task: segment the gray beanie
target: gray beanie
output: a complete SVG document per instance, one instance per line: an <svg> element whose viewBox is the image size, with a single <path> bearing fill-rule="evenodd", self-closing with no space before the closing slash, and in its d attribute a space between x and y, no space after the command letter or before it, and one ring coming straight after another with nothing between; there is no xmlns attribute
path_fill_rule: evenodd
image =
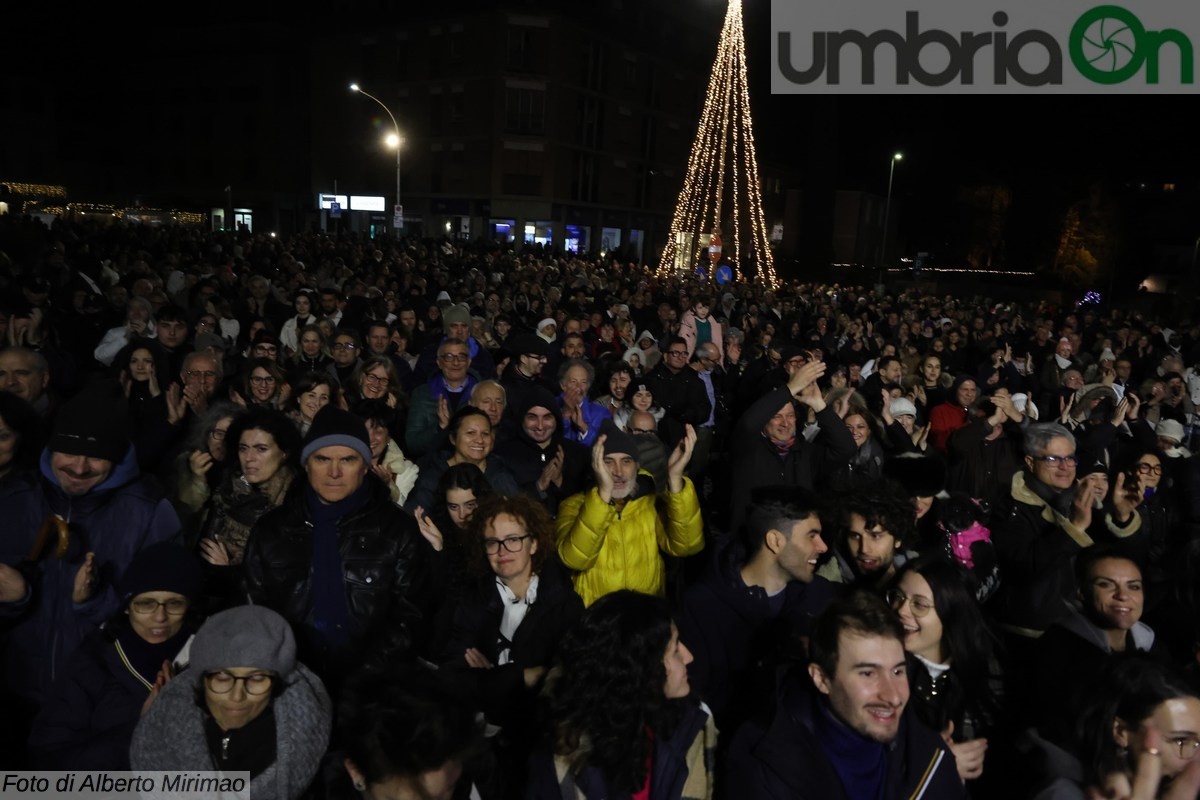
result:
<svg viewBox="0 0 1200 800"><path fill-rule="evenodd" d="M220 612L207 619L195 636L190 648L189 671L194 670L199 682L205 672L241 667L269 670L285 678L291 674L296 665L296 643L290 626L282 616L265 606L243 605Z"/></svg>

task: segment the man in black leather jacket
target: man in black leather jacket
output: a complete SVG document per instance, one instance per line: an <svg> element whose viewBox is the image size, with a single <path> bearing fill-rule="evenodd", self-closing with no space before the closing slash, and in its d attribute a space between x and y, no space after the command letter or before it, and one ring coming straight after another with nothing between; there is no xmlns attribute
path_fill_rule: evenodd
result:
<svg viewBox="0 0 1200 800"><path fill-rule="evenodd" d="M244 563L245 589L251 602L275 609L291 623L297 635L301 660L333 689L345 673L360 665L385 666L410 657L419 642L428 592L419 577L431 549L420 534L414 518L392 503L386 486L370 471L371 455L364 420L331 404L317 413L301 452L307 481L296 481L285 504L263 516L251 531Z"/></svg>

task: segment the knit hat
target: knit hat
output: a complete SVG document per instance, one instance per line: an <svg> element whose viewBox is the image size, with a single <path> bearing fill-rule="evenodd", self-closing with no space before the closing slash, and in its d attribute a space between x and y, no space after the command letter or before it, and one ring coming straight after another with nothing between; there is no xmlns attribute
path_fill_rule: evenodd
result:
<svg viewBox="0 0 1200 800"><path fill-rule="evenodd" d="M204 578L198 561L187 548L173 542L166 541L153 544L137 552L117 583L117 592L123 606L128 604L133 597L148 592L174 592L194 601L201 595Z"/></svg>
<svg viewBox="0 0 1200 800"><path fill-rule="evenodd" d="M1163 419L1155 426L1155 433L1156 437L1170 439L1177 445L1182 442L1184 435L1184 429L1182 424L1176 420L1170 419Z"/></svg>
<svg viewBox="0 0 1200 800"><path fill-rule="evenodd" d="M128 404L115 386L106 384L86 388L69 401L62 405L57 414L48 447L53 452L102 459L117 463L123 460L130 448Z"/></svg>
<svg viewBox="0 0 1200 800"><path fill-rule="evenodd" d="M1111 349L1106 347L1101 353L1099 357L1098 356L1098 361L1115 361L1116 357L1114 353Z"/></svg>
<svg viewBox="0 0 1200 800"><path fill-rule="evenodd" d="M238 667L272 671L285 678L291 674L296 664L296 643L290 626L282 616L267 607L259 605L242 605L218 613L208 618L196 634L190 649L189 671L196 675L195 682L199 683L206 672Z"/></svg>
<svg viewBox="0 0 1200 800"><path fill-rule="evenodd" d="M452 324L470 324L471 317L469 308L465 305L461 304L456 304L448 307L442 311L442 318L446 329Z"/></svg>
<svg viewBox="0 0 1200 800"><path fill-rule="evenodd" d="M897 417L906 415L915 417L917 412L914 404L906 398L901 397L893 399L890 404L889 410L892 417Z"/></svg>
<svg viewBox="0 0 1200 800"><path fill-rule="evenodd" d="M640 457L640 451L634 437L618 428L611 419L605 419L600 428L599 435L605 436L604 451L607 456L619 453L630 455L636 462Z"/></svg>
<svg viewBox="0 0 1200 800"><path fill-rule="evenodd" d="M444 301L448 302L452 299L447 291L444 290L439 292L436 298L438 302Z"/></svg>
<svg viewBox="0 0 1200 800"><path fill-rule="evenodd" d="M545 330L549 326L553 326L557 327L557 323L555 319L547 317L549 318L544 318L538 322L536 328L539 333Z"/></svg>
<svg viewBox="0 0 1200 800"><path fill-rule="evenodd" d="M342 446L354 449L370 464L372 457L369 439L364 419L350 412L331 404L323 407L315 416L304 442L300 462L305 462L313 453L322 448L332 446Z"/></svg>

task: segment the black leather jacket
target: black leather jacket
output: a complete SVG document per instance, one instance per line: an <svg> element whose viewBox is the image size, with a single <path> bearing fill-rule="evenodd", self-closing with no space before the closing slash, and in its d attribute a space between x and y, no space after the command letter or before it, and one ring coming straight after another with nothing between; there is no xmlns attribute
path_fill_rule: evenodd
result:
<svg viewBox="0 0 1200 800"><path fill-rule="evenodd" d="M381 667L412 655L411 651L420 634L428 590L422 581L429 547L419 532L414 518L391 502L386 486L375 476L368 473L369 497L364 506L342 518L336 527L349 615L348 646L333 652L316 644L317 637L311 635L313 533L303 477L295 482L284 504L260 518L251 532L244 561L244 587L250 602L269 606L287 619L297 633L300 660L327 680L362 664Z"/></svg>

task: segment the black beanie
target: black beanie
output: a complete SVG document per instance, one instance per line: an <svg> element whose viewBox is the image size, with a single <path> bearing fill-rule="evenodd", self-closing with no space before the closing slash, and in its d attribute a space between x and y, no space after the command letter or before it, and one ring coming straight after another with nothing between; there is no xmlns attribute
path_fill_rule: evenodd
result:
<svg viewBox="0 0 1200 800"><path fill-rule="evenodd" d="M199 599L203 586L203 575L198 561L184 546L170 542L158 542L137 552L117 583L117 590L123 606L127 605L132 598L145 592L172 592L185 596L191 601Z"/></svg>
<svg viewBox="0 0 1200 800"><path fill-rule="evenodd" d="M605 419L601 425L599 435L605 436L604 451L606 455L621 453L629 455L637 462L640 458L640 451L636 441L633 436L619 429L611 419Z"/></svg>
<svg viewBox="0 0 1200 800"><path fill-rule="evenodd" d="M130 447L128 405L116 384L107 382L85 389L60 407L56 415L53 430L47 449L53 452L104 459L114 463L122 463Z"/></svg>
<svg viewBox="0 0 1200 800"><path fill-rule="evenodd" d="M315 416L309 431L304 440L301 456L302 463L307 461L310 455L321 448L332 446L342 446L356 449L368 464L373 461L365 419L331 404L323 407Z"/></svg>

